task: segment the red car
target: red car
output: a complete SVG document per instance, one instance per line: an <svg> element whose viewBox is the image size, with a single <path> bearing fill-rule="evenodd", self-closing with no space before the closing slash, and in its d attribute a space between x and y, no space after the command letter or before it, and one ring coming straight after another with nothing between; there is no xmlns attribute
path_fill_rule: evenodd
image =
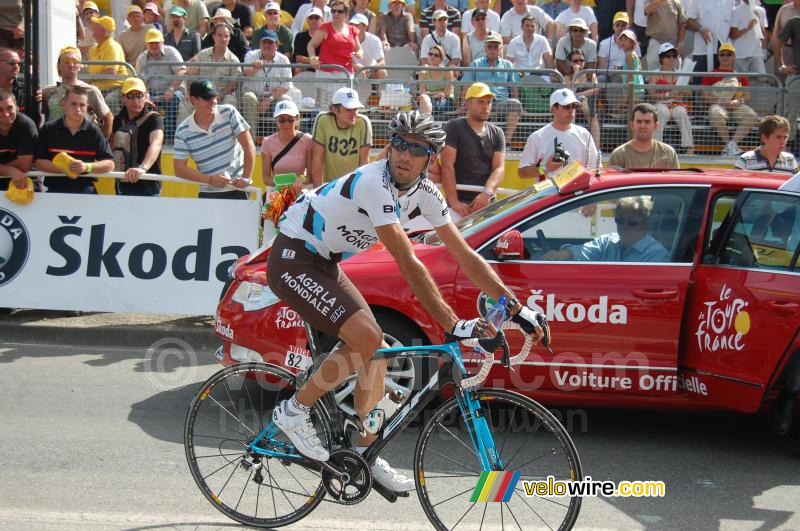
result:
<svg viewBox="0 0 800 531"><path fill-rule="evenodd" d="M800 374L800 363L788 361L800 355L800 268L800 194L776 190L786 179L774 174L719 170L684 170L680 171L609 172L599 176L543 181L456 223L467 241L495 270L520 299L545 313L553 330L553 354L538 348L518 371L497 370L486 383L513 388L547 403L658 407L711 408L754 413L768 406L782 385L786 369ZM216 313L216 328L225 345L216 353L222 365L260 359L297 369L309 362L302 320L278 300L265 285L266 248L240 260L233 269ZM370 304L390 343L440 343L443 331L422 308L388 252L379 244L341 264ZM475 317L478 292L432 231L412 235L416 254L425 263L445 297L461 318ZM428 368L405 361L389 370L387 387L410 388ZM642 241L621 251L613 247L631 231L642 234ZM351 410L352 379L338 391L341 407ZM327 337L328 348L336 342Z"/></svg>

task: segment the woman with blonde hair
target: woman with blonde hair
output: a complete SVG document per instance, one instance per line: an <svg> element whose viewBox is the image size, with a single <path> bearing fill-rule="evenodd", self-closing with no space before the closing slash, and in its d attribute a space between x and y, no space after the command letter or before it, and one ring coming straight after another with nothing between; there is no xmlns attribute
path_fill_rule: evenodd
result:
<svg viewBox="0 0 800 531"><path fill-rule="evenodd" d="M453 83L454 75L452 70L441 68L446 53L442 45L432 45L428 53L428 63L429 69L420 71L418 78L419 82L418 88L419 92L418 100L419 110L424 113L431 114L438 119L442 114L454 111Z"/></svg>
<svg viewBox="0 0 800 531"><path fill-rule="evenodd" d="M297 176L293 186L298 193L302 187L316 187L322 184L321 176L310 176L312 139L310 135L300 131L300 114L296 105L293 101L286 99L276 103L273 115L276 121L278 131L272 135L264 138L261 149L262 153L262 179L269 193L275 185L274 175L293 173Z"/></svg>

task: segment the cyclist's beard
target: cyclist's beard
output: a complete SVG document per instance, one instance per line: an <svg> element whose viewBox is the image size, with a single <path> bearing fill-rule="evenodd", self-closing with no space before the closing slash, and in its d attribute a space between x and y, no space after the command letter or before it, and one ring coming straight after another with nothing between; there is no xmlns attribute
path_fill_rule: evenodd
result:
<svg viewBox="0 0 800 531"><path fill-rule="evenodd" d="M431 159L431 155L428 155L427 161L421 174L414 180L410 183L402 185L397 181L392 171L391 158L391 149L388 150L387 157L387 169L393 184L398 191L402 192L406 192L414 187L427 177L427 173Z"/></svg>

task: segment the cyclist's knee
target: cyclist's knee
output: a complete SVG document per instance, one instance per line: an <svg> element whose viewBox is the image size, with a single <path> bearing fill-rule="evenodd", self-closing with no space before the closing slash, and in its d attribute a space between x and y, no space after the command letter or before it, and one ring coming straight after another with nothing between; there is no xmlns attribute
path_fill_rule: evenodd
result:
<svg viewBox="0 0 800 531"><path fill-rule="evenodd" d="M372 317L365 313L360 312L354 316L352 322L349 320L342 328L340 332L342 338L350 347L353 354L358 356L363 360L369 360L375 351L382 347L383 341L383 333L379 326Z"/></svg>

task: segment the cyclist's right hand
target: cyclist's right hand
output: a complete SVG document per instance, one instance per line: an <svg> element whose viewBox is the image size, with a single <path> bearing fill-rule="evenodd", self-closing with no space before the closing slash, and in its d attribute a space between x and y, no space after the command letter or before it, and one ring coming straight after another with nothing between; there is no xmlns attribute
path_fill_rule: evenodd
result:
<svg viewBox="0 0 800 531"><path fill-rule="evenodd" d="M473 338L481 338L485 336L490 324L482 318L476 318L469 320L460 320L455 323L453 330L448 334L458 341Z"/></svg>

